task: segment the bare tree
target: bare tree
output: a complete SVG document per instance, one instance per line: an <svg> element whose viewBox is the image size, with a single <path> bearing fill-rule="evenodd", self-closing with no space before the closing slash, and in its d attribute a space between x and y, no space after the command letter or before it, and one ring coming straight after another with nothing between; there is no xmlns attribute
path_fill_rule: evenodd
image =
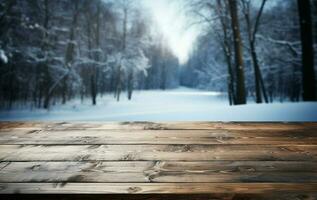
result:
<svg viewBox="0 0 317 200"><path fill-rule="evenodd" d="M232 39L232 35L229 29L230 23L230 19L229 6L227 1L217 0L217 5L216 10L222 27L223 35L222 44L224 53L226 60L228 71L228 81L227 79L228 85L228 96L230 105L234 105L236 101L234 85L234 74L232 60L232 48L231 43Z"/></svg>
<svg viewBox="0 0 317 200"><path fill-rule="evenodd" d="M44 53L46 58L43 64L44 66L44 74L45 78L44 83L44 91L45 95L44 104L43 108L47 109L49 108L50 98L50 93L49 89L51 85L51 77L48 64L48 59L49 37L49 26L51 15L50 17L50 12L49 7L50 9L49 0L44 0L44 17L43 26L44 30L43 33L43 41L42 46L41 48Z"/></svg>
<svg viewBox="0 0 317 200"><path fill-rule="evenodd" d="M301 31L302 51L302 71L303 93L303 100L306 101L316 101L316 88L314 64L313 32L312 28L311 5L310 0L298 0L298 7L300 22Z"/></svg>
<svg viewBox="0 0 317 200"><path fill-rule="evenodd" d="M244 69L243 52L241 35L240 31L240 27L238 15L237 0L229 0L229 5L231 17L231 24L233 33L234 41L235 58L236 72L236 103L237 105L246 104L247 100L246 99L245 80Z"/></svg>
<svg viewBox="0 0 317 200"><path fill-rule="evenodd" d="M243 12L245 18L248 36L248 39L250 48L250 52L253 64L255 81L256 99L256 103L262 103L262 94L263 92L263 96L266 103L268 103L268 99L260 67L256 50L256 35L259 29L261 17L267 0L262 0L262 2L260 8L257 13L255 19L254 24L252 23L251 16L251 11L250 9L251 5L251 1L249 0L242 0L243 10L242 8Z"/></svg>
<svg viewBox="0 0 317 200"><path fill-rule="evenodd" d="M121 54L124 54L126 50L127 37L128 21L128 16L129 8L131 5L131 1L129 0L122 0L120 3L121 9L122 7L123 17L122 30L123 32L121 42L122 47L121 48ZM122 83L124 74L124 70L122 68L122 61L120 57L120 62L118 67L116 85L116 95L117 101L120 101L120 97L122 89ZM131 75L129 77L132 81L132 75Z"/></svg>
<svg viewBox="0 0 317 200"><path fill-rule="evenodd" d="M75 49L76 45L75 38L75 32L77 27L78 19L80 13L79 4L79 0L73 0L73 11L71 27L70 27L68 43L66 49L65 56L65 60L64 64L65 68L66 71L70 71L73 64L74 64L75 60ZM65 104L67 100L68 86L68 72L63 79L62 82L63 87L62 94L62 103Z"/></svg>

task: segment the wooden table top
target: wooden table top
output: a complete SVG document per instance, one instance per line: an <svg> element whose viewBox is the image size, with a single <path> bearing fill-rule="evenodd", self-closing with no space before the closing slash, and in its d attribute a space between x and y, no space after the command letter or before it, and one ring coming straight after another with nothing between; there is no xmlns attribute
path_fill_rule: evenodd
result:
<svg viewBox="0 0 317 200"><path fill-rule="evenodd" d="M227 196L231 194L253 194L257 195L274 194L304 196L315 200L317 196L317 123L211 123L207 122L149 123L145 122L129 123L60 123L0 122L0 194L189 194L222 194Z"/></svg>

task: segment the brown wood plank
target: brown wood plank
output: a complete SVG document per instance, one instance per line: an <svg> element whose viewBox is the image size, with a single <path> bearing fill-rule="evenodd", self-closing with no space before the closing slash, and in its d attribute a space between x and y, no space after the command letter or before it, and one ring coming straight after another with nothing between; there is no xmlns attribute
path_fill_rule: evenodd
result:
<svg viewBox="0 0 317 200"><path fill-rule="evenodd" d="M102 200L123 200L127 199L132 200L313 200L317 199L317 192L313 193L307 193L303 192L299 193L285 193L281 193L273 194L272 193L268 194L222 194L215 193L205 194L139 194L137 195L131 194L71 194L16 194L0 195L0 199L11 200L34 200L38 199L43 200L43 199L48 200Z"/></svg>
<svg viewBox="0 0 317 200"><path fill-rule="evenodd" d="M273 194L286 194L297 199L316 198L317 188L317 123L246 123L196 122L192 123L184 122L151 123L145 122L104 123L98 122L87 123L83 122L75 123L42 123L24 122L18 123L0 122L0 169L0 194L31 194L35 193L40 194L203 194L216 193L227 199L237 199L235 194L241 195L256 194L260 197Z"/></svg>
<svg viewBox="0 0 317 200"><path fill-rule="evenodd" d="M214 129L241 130L261 130L265 129L288 130L304 129L309 130L317 130L317 123L312 122L300 123L272 123L266 122L262 123L256 122L241 122L237 123L231 122L226 123L220 122L166 122L162 123L144 122L76 122L72 123L66 122L44 122L0 122L0 129L10 129L8 130L16 129L45 130L78 130L82 129L101 130L145 130L210 130Z"/></svg>
<svg viewBox="0 0 317 200"><path fill-rule="evenodd" d="M14 172L23 171L27 173L27 171L37 172L54 170L66 172L78 172L83 171L87 172L91 171L114 172L136 172L149 170L168 171L172 172L185 171L196 173L211 172L216 172L221 171L229 173L232 172L281 172L285 171L292 172L317 172L317 167L316 162L306 161L208 161L190 162L168 161L103 161L94 161L90 162L0 162L0 172Z"/></svg>
<svg viewBox="0 0 317 200"><path fill-rule="evenodd" d="M306 192L308 193L317 191L317 183L307 183L303 184L299 183L181 183L183 184L175 183L0 183L0 194L15 194L19 193L28 194L35 194L33 193L42 194L194 194L213 193L213 192L226 194L224 193L255 194L259 194L295 192L300 193Z"/></svg>
<svg viewBox="0 0 317 200"><path fill-rule="evenodd" d="M266 145L0 145L0 161L93 161L97 160L102 161L113 161L117 160L122 161L163 160L194 161L232 160L239 160L284 161L317 161L317 146L315 145L280 146Z"/></svg>
<svg viewBox="0 0 317 200"><path fill-rule="evenodd" d="M54 144L136 144L250 144L295 145L306 145L317 144L317 131L310 130L306 131L300 130L290 131L269 129L260 131L254 130L92 130L59 130L55 131L49 130L40 130L36 131L32 130L26 130L0 131L0 144Z"/></svg>
<svg viewBox="0 0 317 200"><path fill-rule="evenodd" d="M127 183L132 182L230 182L317 182L317 162L253 162L241 162L236 161L232 162L162 162L155 162L150 162L11 162L6 162L0 163L0 182L94 182L98 183L115 182Z"/></svg>

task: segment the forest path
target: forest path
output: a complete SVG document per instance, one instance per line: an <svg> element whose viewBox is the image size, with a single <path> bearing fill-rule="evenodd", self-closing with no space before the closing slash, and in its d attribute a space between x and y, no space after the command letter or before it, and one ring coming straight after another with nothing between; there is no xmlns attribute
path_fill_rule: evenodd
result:
<svg viewBox="0 0 317 200"><path fill-rule="evenodd" d="M243 106L239 106L229 107L226 95L216 92L211 92L194 89L184 88L162 91L158 90L140 91L135 91L132 101L128 101L125 94L122 95L120 102L116 102L112 94L98 98L98 106L91 106L89 98L83 103L78 100L71 101L66 105L53 107L50 111L42 110L15 110L8 112L0 112L0 121L20 121L29 120L44 121L48 120L53 121L317 121L317 103L280 103L256 105L250 99L250 104Z"/></svg>

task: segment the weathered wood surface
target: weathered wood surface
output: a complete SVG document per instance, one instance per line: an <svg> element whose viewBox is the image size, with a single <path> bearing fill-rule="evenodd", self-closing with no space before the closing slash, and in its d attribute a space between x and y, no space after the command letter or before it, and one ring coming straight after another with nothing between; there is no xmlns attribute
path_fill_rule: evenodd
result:
<svg viewBox="0 0 317 200"><path fill-rule="evenodd" d="M287 130L317 130L317 123L312 122L300 123L290 123L286 122L282 123L273 122L255 123L234 123L230 122L226 123L220 122L196 122L192 123L188 122L166 122L162 123L144 122L116 122L112 123L106 122L86 122L78 123L80 122L73 123L63 122L59 123L23 122L0 122L0 129L4 130L7 129L18 129L41 130L81 130L85 129L94 130L212 130L216 129L233 130L270 130L268 129L282 130L286 131Z"/></svg>
<svg viewBox="0 0 317 200"><path fill-rule="evenodd" d="M82 194L218 194L220 199L235 199L238 194L258 194L255 199L261 199L264 194L289 194L286 199L316 199L317 193L317 123L210 123L206 122L186 123L148 123L144 122L134 123L63 123L1 122L0 127L0 194L71 194L75 193Z"/></svg>
<svg viewBox="0 0 317 200"><path fill-rule="evenodd" d="M178 161L204 161L227 160L241 160L284 161L317 161L317 145L276 146L270 145L1 145L0 152L0 160L3 161L93 161L97 160L102 161L113 161L117 160L124 161L148 161L155 160Z"/></svg>
<svg viewBox="0 0 317 200"><path fill-rule="evenodd" d="M255 161L247 162L237 161L227 162L223 161L217 162L176 162L155 161L151 162L11 162L5 162L1 163L0 168L3 168L0 175L0 180L4 182L16 182L17 179L20 182L48 182L52 183L61 182L83 182L98 183L115 182L119 183L140 182L162 182L173 183L177 182L181 183L186 182L208 182L238 182L291 182L317 182L317 172L316 163L312 162L269 162Z"/></svg>
<svg viewBox="0 0 317 200"><path fill-rule="evenodd" d="M273 129L255 130L225 130L221 129L207 130L91 130L86 128L82 130L67 130L67 134L65 134L65 130L30 130L26 129L10 130L2 130L0 140L0 144L67 144L120 144L118 145L127 144L257 144L296 145L303 144L301 145L317 144L316 135L316 130L307 130L303 129L291 130L277 130Z"/></svg>
<svg viewBox="0 0 317 200"><path fill-rule="evenodd" d="M136 195L122 194L93 194L95 195L87 194L26 194L4 195L0 196L2 199L9 200L34 200L38 199L43 200L43 199L48 200L104 200L152 200L313 200L317 199L317 194L309 194L304 192L295 194L293 193L280 193L276 194L268 193L264 195L258 194L203 194L140 194Z"/></svg>
<svg viewBox="0 0 317 200"><path fill-rule="evenodd" d="M268 193L264 195L262 194L207 194L140 194L136 195L122 194L93 194L95 195L87 194L25 194L5 195L1 195L2 199L9 200L33 200L37 199L44 200L42 199L49 200L109 200L156 200L313 200L317 199L317 194L310 193L304 192L302 193L280 193L276 194Z"/></svg>
<svg viewBox="0 0 317 200"><path fill-rule="evenodd" d="M175 183L0 183L0 187L4 193L11 193L34 194L34 193L43 194L47 193L52 194L77 193L88 194L100 194L104 193L109 194L157 194L155 193L164 194L180 194L189 193L193 194L210 193L229 193L252 194L265 194L275 192L279 193L286 192L294 193L295 192L305 192L309 193L316 192L317 183L293 184L295 183L202 183L181 183L183 184Z"/></svg>

